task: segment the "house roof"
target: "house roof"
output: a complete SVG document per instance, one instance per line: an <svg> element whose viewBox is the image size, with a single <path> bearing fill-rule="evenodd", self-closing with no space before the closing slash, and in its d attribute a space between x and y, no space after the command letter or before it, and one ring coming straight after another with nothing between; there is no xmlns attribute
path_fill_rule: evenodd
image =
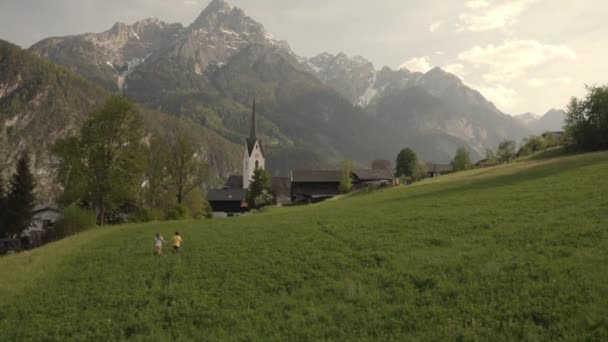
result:
<svg viewBox="0 0 608 342"><path fill-rule="evenodd" d="M427 165L430 173L431 172L437 173L452 172L453 170L453 166L450 164L441 164L427 163Z"/></svg>
<svg viewBox="0 0 608 342"><path fill-rule="evenodd" d="M242 189L243 187L243 176L241 175L231 175L228 179L225 184L225 188L226 187L230 189Z"/></svg>
<svg viewBox="0 0 608 342"><path fill-rule="evenodd" d="M291 176L291 182L310 183L338 183L341 181L342 171L324 170L293 170Z"/></svg>
<svg viewBox="0 0 608 342"><path fill-rule="evenodd" d="M245 189L213 189L208 191L207 197L209 202L220 202L245 201L247 192Z"/></svg>
<svg viewBox="0 0 608 342"><path fill-rule="evenodd" d="M393 174L390 170L386 169L378 169L374 170L356 170L352 172L359 180L374 181L378 181L387 180L391 181L395 178Z"/></svg>
<svg viewBox="0 0 608 342"><path fill-rule="evenodd" d="M272 177L272 183L271 185L273 193L278 197L290 197L291 195L291 179L287 177Z"/></svg>

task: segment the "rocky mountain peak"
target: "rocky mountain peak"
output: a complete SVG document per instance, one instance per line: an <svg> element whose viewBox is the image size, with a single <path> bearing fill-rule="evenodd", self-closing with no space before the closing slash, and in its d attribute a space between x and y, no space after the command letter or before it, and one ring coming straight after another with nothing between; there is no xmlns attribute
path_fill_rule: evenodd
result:
<svg viewBox="0 0 608 342"><path fill-rule="evenodd" d="M205 30L212 32L220 32L225 31L240 34L266 36L265 31L262 25L246 15L242 9L230 5L226 2L222 0L214 0L207 6L196 20L189 27L190 31Z"/></svg>

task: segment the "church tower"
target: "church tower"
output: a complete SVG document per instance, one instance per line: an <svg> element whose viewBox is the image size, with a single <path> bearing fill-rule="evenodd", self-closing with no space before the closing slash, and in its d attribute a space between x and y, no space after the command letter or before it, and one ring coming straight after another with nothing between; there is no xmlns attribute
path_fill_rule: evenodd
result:
<svg viewBox="0 0 608 342"><path fill-rule="evenodd" d="M256 102L254 97L253 103L250 136L246 140L246 145L243 162L243 188L248 190L255 171L257 168L265 169L265 158L263 148L260 141L257 137L256 132Z"/></svg>

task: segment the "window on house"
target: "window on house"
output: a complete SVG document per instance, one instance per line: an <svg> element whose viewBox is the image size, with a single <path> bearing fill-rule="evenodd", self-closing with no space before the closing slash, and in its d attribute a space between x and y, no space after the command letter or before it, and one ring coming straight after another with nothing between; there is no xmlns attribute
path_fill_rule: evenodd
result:
<svg viewBox="0 0 608 342"><path fill-rule="evenodd" d="M260 161L256 160L255 165L255 166L256 171L259 167L259 162Z"/></svg>

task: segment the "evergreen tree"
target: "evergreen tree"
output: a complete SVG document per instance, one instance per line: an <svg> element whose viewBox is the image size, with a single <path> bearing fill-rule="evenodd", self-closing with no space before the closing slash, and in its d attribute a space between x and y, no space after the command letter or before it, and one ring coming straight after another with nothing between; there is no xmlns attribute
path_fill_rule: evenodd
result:
<svg viewBox="0 0 608 342"><path fill-rule="evenodd" d="M467 170L472 168L472 164L470 159L470 155L468 151L464 147L460 147L457 151L455 156L452 162L452 164L454 171L460 171Z"/></svg>
<svg viewBox="0 0 608 342"><path fill-rule="evenodd" d="M30 226L33 218L33 213L35 205L35 196L34 194L35 184L33 175L30 170L30 162L26 152L18 161L16 171L9 183L9 193L5 200L6 215L4 221L6 228L4 228L5 234L11 236L20 234Z"/></svg>
<svg viewBox="0 0 608 342"><path fill-rule="evenodd" d="M272 193L271 183L271 179L268 173L263 169L259 168L254 171L253 178L248 191L247 196L247 200L250 208L260 208L264 206L269 205L274 201L274 197Z"/></svg>
<svg viewBox="0 0 608 342"><path fill-rule="evenodd" d="M400 177L404 176L409 179L413 177L416 171L417 163L418 163L416 154L411 148L407 148L399 152L396 162L396 168L395 173L396 177Z"/></svg>
<svg viewBox="0 0 608 342"><path fill-rule="evenodd" d="M6 236L7 234L6 230L7 228L5 221L6 209L6 199L5 195L4 182L2 177L0 174L0 238Z"/></svg>
<svg viewBox="0 0 608 342"><path fill-rule="evenodd" d="M340 184L339 188L340 188L341 193L349 193L352 189L352 172L353 170L352 161L348 160L344 160L342 166L342 172Z"/></svg>

